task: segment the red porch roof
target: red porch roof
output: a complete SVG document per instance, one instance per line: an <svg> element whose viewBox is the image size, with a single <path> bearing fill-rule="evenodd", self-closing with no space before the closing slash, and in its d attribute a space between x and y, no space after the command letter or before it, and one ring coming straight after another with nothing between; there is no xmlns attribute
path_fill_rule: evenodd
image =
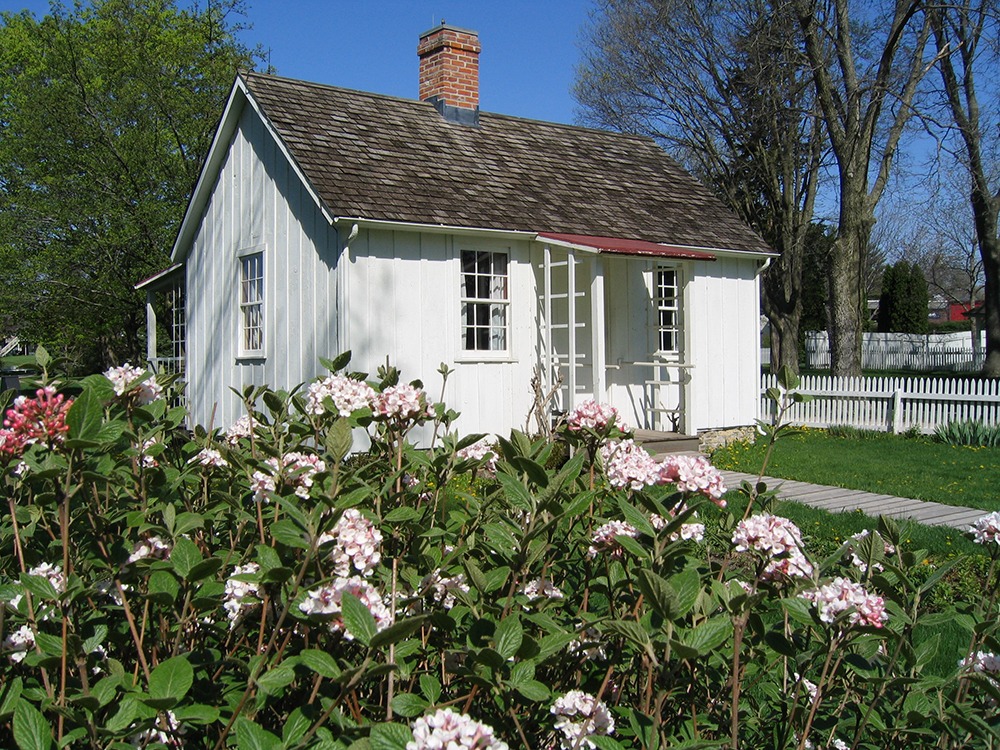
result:
<svg viewBox="0 0 1000 750"><path fill-rule="evenodd" d="M710 252L692 249L684 246L668 245L646 241L597 236L540 232L538 238L580 246L593 248L602 253L636 256L646 256L676 258L694 260L716 260L716 256Z"/></svg>

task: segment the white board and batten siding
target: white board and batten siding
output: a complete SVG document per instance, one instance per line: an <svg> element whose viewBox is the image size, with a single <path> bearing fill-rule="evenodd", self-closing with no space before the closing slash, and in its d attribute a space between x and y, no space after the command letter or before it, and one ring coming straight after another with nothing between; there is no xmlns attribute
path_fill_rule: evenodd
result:
<svg viewBox="0 0 1000 750"><path fill-rule="evenodd" d="M345 348L352 350L352 369L368 371L373 377L379 365L388 363L400 369L402 382L421 378L431 401L441 400L441 376L437 373L442 363L453 369L444 390L444 403L463 414L455 426L460 433L483 432L507 435L513 427L522 428L531 403L530 380L536 354L536 291L527 242L474 238L458 235L397 230L362 229L349 248L351 258L348 285L349 333ZM509 253L509 350L503 355L462 351L461 332L461 279L460 256L462 250ZM430 433L413 436L425 442Z"/></svg>
<svg viewBox="0 0 1000 750"><path fill-rule="evenodd" d="M759 321L759 259L720 256L715 262L698 261L691 264L685 308L686 343L693 368L690 389L690 413L689 432L753 424L758 414L757 391L760 374Z"/></svg>
<svg viewBox="0 0 1000 750"><path fill-rule="evenodd" d="M233 135L228 153L203 214L186 261L188 320L187 379L198 386L188 391L194 422L225 428L242 414L241 402L229 389L252 384L287 388L320 374L319 356L333 357L339 350L337 324L338 276L337 231L326 221L257 115L247 106ZM240 256L262 249L264 264L264 349L262 357L240 357L241 324L239 302Z"/></svg>
<svg viewBox="0 0 1000 750"><path fill-rule="evenodd" d="M792 405L784 417L788 423L818 427L844 426L881 431L900 432L913 428L925 433L932 433L936 428L954 421L976 421L990 425L1000 424L1000 379L918 377L908 378L862 377L802 376L798 391L812 397L810 401ZM774 414L774 404L762 396L761 413L766 420ZM761 393L777 385L776 375L762 376Z"/></svg>

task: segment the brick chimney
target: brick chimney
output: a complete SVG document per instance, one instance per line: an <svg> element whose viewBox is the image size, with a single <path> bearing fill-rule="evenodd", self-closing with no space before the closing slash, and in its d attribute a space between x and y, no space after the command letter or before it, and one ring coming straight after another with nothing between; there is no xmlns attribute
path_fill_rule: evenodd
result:
<svg viewBox="0 0 1000 750"><path fill-rule="evenodd" d="M440 25L424 33L420 37L417 51L420 59L419 76L419 100L431 102L446 119L470 125L478 125L479 101L478 60L481 49L477 32L450 26L443 21Z"/></svg>

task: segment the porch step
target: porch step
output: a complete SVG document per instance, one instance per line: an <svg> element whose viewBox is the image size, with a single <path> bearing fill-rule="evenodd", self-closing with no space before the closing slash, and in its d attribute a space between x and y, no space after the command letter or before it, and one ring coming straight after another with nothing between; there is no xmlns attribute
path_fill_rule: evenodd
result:
<svg viewBox="0 0 1000 750"><path fill-rule="evenodd" d="M680 433L645 430L636 430L634 434L636 442L640 443L647 451L654 455L681 453L699 453L699 437Z"/></svg>

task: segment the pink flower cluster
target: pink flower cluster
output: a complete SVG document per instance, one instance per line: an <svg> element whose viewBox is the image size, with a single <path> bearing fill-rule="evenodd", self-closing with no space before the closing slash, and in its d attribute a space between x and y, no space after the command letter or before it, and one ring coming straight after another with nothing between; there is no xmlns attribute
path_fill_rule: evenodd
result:
<svg viewBox="0 0 1000 750"><path fill-rule="evenodd" d="M588 557L594 558L603 551L613 558L621 558L624 554L624 550L616 538L620 536L637 537L639 532L629 523L615 520L607 523L597 529L592 538L592 543L588 550Z"/></svg>
<svg viewBox="0 0 1000 750"><path fill-rule="evenodd" d="M155 380L153 375L142 368L130 366L128 362L119 367L112 367L103 374L113 384L115 392L118 397L128 396L134 398L136 403L142 405L151 403L162 396L162 388Z"/></svg>
<svg viewBox="0 0 1000 750"><path fill-rule="evenodd" d="M1000 543L1000 512L996 511L979 518L970 529L976 543L982 544L993 543L997 544Z"/></svg>
<svg viewBox="0 0 1000 750"><path fill-rule="evenodd" d="M2 646L4 651L8 652L8 657L11 663L16 664L22 661L35 646L35 641L34 634L30 627L26 625L22 626L8 635L4 640Z"/></svg>
<svg viewBox="0 0 1000 750"><path fill-rule="evenodd" d="M228 466L228 462L224 459L219 451L211 448L203 448L200 452L190 459L190 463L197 463L202 466L208 468L222 468Z"/></svg>
<svg viewBox="0 0 1000 750"><path fill-rule="evenodd" d="M132 552L126 562L130 564L143 560L163 560L169 558L173 546L157 535L151 535L142 539L134 545Z"/></svg>
<svg viewBox="0 0 1000 750"><path fill-rule="evenodd" d="M858 556L858 543L866 538L873 533L871 530L866 529L851 536L851 560L852 564L859 568L862 573L868 572L868 564ZM887 557L896 553L896 547L882 538L878 532L874 532L877 537L882 541L884 553ZM872 567L877 571L882 571L885 567L880 563L876 562Z"/></svg>
<svg viewBox="0 0 1000 750"><path fill-rule="evenodd" d="M722 508L726 506L723 496L727 490L720 472L704 456L673 455L667 456L662 463L656 461L640 446L630 439L603 444L599 450L606 476L612 487L640 490L647 486L675 484L679 491L704 494Z"/></svg>
<svg viewBox="0 0 1000 750"><path fill-rule="evenodd" d="M267 459L266 463L271 469L271 475L256 470L251 477L251 488L256 502L268 501L275 491L279 480L293 487L295 495L303 499L307 499L314 482L314 475L326 471L325 462L316 456L299 452L288 452L280 458L274 457Z"/></svg>
<svg viewBox="0 0 1000 750"><path fill-rule="evenodd" d="M603 432L613 425L625 429L618 421L619 415L618 410L609 405L601 404L594 400L589 400L582 403L567 415L567 427L570 431L591 430L598 432Z"/></svg>
<svg viewBox="0 0 1000 750"><path fill-rule="evenodd" d="M240 439L245 437L249 438L252 435L258 424L254 418L248 415L242 416L227 429L225 438L227 443L231 445L237 445Z"/></svg>
<svg viewBox="0 0 1000 750"><path fill-rule="evenodd" d="M813 566L805 557L802 551L801 533L797 526L788 519L770 514L759 514L738 522L732 540L737 552L757 552L769 559L761 576L766 580L773 580L782 577L811 577L813 573Z"/></svg>
<svg viewBox="0 0 1000 750"><path fill-rule="evenodd" d="M542 598L555 599L564 599L564 593L550 580L541 578L537 578L525 583L521 590L524 595L533 600Z"/></svg>
<svg viewBox="0 0 1000 750"><path fill-rule="evenodd" d="M493 728L474 720L465 714L460 714L450 709L438 709L434 714L418 718L412 725L413 740L406 743L406 750L508 750L508 745L495 737Z"/></svg>
<svg viewBox="0 0 1000 750"><path fill-rule="evenodd" d="M336 543L330 555L334 565L334 575L340 577L348 577L353 570L365 577L369 576L381 560L380 547L383 537L379 529L358 510L346 509L331 531L321 535L318 542L322 545L332 541Z"/></svg>
<svg viewBox="0 0 1000 750"><path fill-rule="evenodd" d="M421 589L430 591L434 601L449 610L456 605L456 590L467 594L471 589L466 581L464 573L460 573L454 576L443 576L441 570L437 569L427 576L421 582Z"/></svg>
<svg viewBox="0 0 1000 750"><path fill-rule="evenodd" d="M491 437L485 437L475 443L457 451L456 457L461 460L485 461L482 467L485 472L490 475L495 475L497 466L497 454L492 441Z"/></svg>
<svg viewBox="0 0 1000 750"><path fill-rule="evenodd" d="M661 466L647 451L630 439L617 442L607 442L601 445L599 452L607 480L613 488L628 488L636 491L659 483Z"/></svg>
<svg viewBox="0 0 1000 750"><path fill-rule="evenodd" d="M862 585L840 576L817 588L801 593L800 597L814 603L823 622L832 623L842 613L853 608L848 620L851 625L870 626L880 628L887 622L888 618L882 597L869 594Z"/></svg>
<svg viewBox="0 0 1000 750"><path fill-rule="evenodd" d="M355 411L366 408L372 408L377 393L366 383L341 375L332 375L309 385L307 396L307 410L310 414L319 415L326 413L325 399L330 398L335 406L338 415L342 417L348 417Z"/></svg>
<svg viewBox="0 0 1000 750"><path fill-rule="evenodd" d="M408 384L399 384L387 388L375 397L373 407L376 419L398 423L419 422L433 415L428 404L424 392L420 389Z"/></svg>
<svg viewBox="0 0 1000 750"><path fill-rule="evenodd" d="M962 671L983 674L990 676L1000 675L1000 658L996 654L991 652L978 651L966 657L959 661L958 666Z"/></svg>
<svg viewBox="0 0 1000 750"><path fill-rule="evenodd" d="M693 493L700 493L705 495L721 507L725 507L726 503L721 497L727 492L721 473L712 465L708 459L700 455L670 455L664 460L661 475L661 482L676 484L678 490Z"/></svg>
<svg viewBox="0 0 1000 750"><path fill-rule="evenodd" d="M572 690L557 699L550 709L551 714L556 715L555 729L563 734L560 747L566 750L570 748L597 748L589 738L596 735L610 735L614 733L615 725L613 717L605 704L589 694L579 690Z"/></svg>
<svg viewBox="0 0 1000 750"><path fill-rule="evenodd" d="M63 443L69 428L66 422L66 416L72 404L72 400L65 400L63 394L57 394L54 387L48 386L37 390L35 398L19 396L14 400L12 408L7 411L0 434L0 455L9 458L20 456L29 444L44 442L51 446Z"/></svg>
<svg viewBox="0 0 1000 750"><path fill-rule="evenodd" d="M341 603L345 592L357 597L368 609L375 619L377 630L382 631L392 623L392 614L375 588L364 579L358 576L347 578L338 578L327 584L307 592L306 597L299 605L299 610L308 615L321 615L330 616L329 623L330 629L335 632L342 632L346 640L354 640L354 635L345 627L341 614Z"/></svg>
<svg viewBox="0 0 1000 750"><path fill-rule="evenodd" d="M225 609L231 628L235 627L240 618L259 603L259 583L238 579L237 576L256 575L259 571L259 565L251 561L241 566L236 566L225 584L223 608Z"/></svg>

